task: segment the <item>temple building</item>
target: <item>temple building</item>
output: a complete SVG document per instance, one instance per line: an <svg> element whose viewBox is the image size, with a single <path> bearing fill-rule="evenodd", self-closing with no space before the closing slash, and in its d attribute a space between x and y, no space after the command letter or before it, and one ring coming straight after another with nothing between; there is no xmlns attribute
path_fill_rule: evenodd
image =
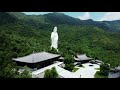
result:
<svg viewBox="0 0 120 90"><path fill-rule="evenodd" d="M31 69L37 68L37 69L45 67L54 63L54 61L58 61L58 60L60 56L60 55L48 53L49 52L38 52L40 53L35 53L22 57L17 58L13 58L13 62L14 60L16 62L18 66L23 66L27 65L28 67L33 68Z"/></svg>
<svg viewBox="0 0 120 90"><path fill-rule="evenodd" d="M87 58L86 54L80 54L82 55L77 55L77 57L74 57L74 58L76 62L85 63L89 62L89 61L93 59L88 57Z"/></svg>
<svg viewBox="0 0 120 90"><path fill-rule="evenodd" d="M113 69L112 67L109 73L108 78L120 78L120 66L114 68Z"/></svg>
<svg viewBox="0 0 120 90"><path fill-rule="evenodd" d="M78 55L76 56L78 57L74 57L74 59L76 63L79 62L82 64L83 63L87 63L92 60L93 60L93 58L87 57L86 54L80 54ZM60 57L59 60L60 61L64 61L64 57Z"/></svg>

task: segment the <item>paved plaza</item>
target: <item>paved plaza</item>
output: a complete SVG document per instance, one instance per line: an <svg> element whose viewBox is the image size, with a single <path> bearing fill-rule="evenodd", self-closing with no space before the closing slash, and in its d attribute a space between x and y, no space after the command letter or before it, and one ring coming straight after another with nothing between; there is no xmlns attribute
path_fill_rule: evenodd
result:
<svg viewBox="0 0 120 90"><path fill-rule="evenodd" d="M78 76L81 76L81 78L94 78L94 76L96 72L97 71L99 71L94 68L100 68L100 66L96 64L86 63L87 64L83 64L84 68L83 67L79 67L81 68L77 70L74 74ZM89 66L89 65L93 65L94 66Z"/></svg>
<svg viewBox="0 0 120 90"><path fill-rule="evenodd" d="M60 77L65 78L94 78L94 73L95 75L96 71L99 71L94 68L99 68L101 67L97 64L93 64L89 63L81 64L85 67L79 67L75 66L78 68L80 68L75 72L71 72L67 70L66 70L63 68L59 67L61 66L57 66L61 64L64 62L58 62L56 63L51 65L47 67L37 70L33 72L32 73L32 74L34 78L38 77L39 78L43 78L44 76L44 71L48 69L52 69L50 68L55 67L56 69L56 70L60 76Z"/></svg>

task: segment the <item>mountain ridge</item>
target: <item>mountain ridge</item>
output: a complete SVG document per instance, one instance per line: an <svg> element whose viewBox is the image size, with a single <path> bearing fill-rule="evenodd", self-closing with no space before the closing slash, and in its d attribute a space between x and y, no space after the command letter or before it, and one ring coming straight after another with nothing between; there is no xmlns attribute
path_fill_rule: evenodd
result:
<svg viewBox="0 0 120 90"><path fill-rule="evenodd" d="M120 20L110 21L93 21L92 19L84 20L80 20L79 18L75 18L64 14L63 13L59 13L53 12L55 13L50 13L42 15L27 15L23 13L19 12L15 13L16 12L13 12L9 14L12 14L19 19L23 20L27 22L28 22L32 21L30 22L34 23L33 26L36 24L38 24L37 26L39 26L39 24L47 24L57 25L61 24L74 25L87 25L96 26L105 30L105 31L116 32L120 32L120 27L119 23L120 25Z"/></svg>

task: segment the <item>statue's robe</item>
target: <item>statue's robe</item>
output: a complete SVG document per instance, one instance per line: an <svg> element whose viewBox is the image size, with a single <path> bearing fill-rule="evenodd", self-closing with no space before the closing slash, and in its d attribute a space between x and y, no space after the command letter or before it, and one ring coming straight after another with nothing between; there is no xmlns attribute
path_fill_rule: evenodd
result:
<svg viewBox="0 0 120 90"><path fill-rule="evenodd" d="M56 50L58 47L58 33L56 32L52 32L51 35L51 47L55 48Z"/></svg>

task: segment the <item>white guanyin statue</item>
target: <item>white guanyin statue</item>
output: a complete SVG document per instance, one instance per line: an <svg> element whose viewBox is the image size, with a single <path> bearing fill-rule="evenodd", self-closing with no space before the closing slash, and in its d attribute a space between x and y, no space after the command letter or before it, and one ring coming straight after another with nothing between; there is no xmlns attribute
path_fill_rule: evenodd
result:
<svg viewBox="0 0 120 90"><path fill-rule="evenodd" d="M53 48L57 50L58 52L58 38L57 27L55 26L52 33L51 34L51 50Z"/></svg>

